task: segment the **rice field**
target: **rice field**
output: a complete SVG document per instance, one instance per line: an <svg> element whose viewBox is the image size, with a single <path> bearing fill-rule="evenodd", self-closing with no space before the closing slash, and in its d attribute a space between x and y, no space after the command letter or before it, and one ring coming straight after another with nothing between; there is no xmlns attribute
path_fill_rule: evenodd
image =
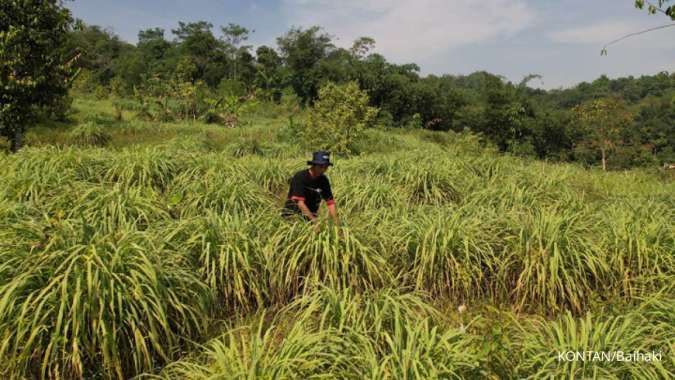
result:
<svg viewBox="0 0 675 380"><path fill-rule="evenodd" d="M37 133L44 140L13 155L0 155L0 378L77 379L81 378L242 379L336 378L345 379L476 379L521 378L662 379L675 377L675 181L651 171L605 172L498 155L463 134L421 131L370 131L358 155L334 158L335 164L328 172L343 225L334 227L324 213L320 230L279 216L291 174L304 167L310 150L283 136L283 125L266 119L234 131L199 124L153 125L130 121L117 125L84 125L72 131ZM660 352L659 361L560 361L559 352Z"/></svg>

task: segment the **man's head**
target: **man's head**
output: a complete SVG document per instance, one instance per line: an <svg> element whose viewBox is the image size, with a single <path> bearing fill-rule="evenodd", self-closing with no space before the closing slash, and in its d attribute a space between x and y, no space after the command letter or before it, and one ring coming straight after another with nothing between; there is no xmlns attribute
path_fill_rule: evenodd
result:
<svg viewBox="0 0 675 380"><path fill-rule="evenodd" d="M311 165L312 171L313 173L322 174L327 170L329 166L332 166L332 163L330 161L330 153L325 151L318 151L313 153L313 159L307 162L308 165Z"/></svg>
<svg viewBox="0 0 675 380"><path fill-rule="evenodd" d="M327 165L312 165L310 168L310 169L314 175L320 175L324 174L327 170L329 166L329 165L325 164Z"/></svg>

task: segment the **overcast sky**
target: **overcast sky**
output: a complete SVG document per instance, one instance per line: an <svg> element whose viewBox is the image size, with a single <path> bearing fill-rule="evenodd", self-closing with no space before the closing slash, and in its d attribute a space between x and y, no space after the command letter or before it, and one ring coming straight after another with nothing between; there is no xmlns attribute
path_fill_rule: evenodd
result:
<svg viewBox="0 0 675 380"><path fill-rule="evenodd" d="M549 88L568 87L583 81L591 81L604 73L610 77L650 75L663 71L675 72L675 26L631 38L610 47L608 56L599 56L604 44L626 34L669 23L669 19L662 15L649 15L633 7L634 0L308 0L114 0L77 0L65 2L74 15L88 23L108 28L124 40L136 43L138 30L154 27L164 28L166 38L173 38L170 31L180 21L206 20L214 24L214 32L219 31L219 26L233 22L255 30L249 42L256 46L263 44L276 46L275 40L292 26L321 25L337 45L347 47L356 37L369 36L376 40L376 51L395 63L418 63L423 74L468 74L479 69L502 75L515 83L530 73L543 75L542 81L531 81L530 86Z"/></svg>

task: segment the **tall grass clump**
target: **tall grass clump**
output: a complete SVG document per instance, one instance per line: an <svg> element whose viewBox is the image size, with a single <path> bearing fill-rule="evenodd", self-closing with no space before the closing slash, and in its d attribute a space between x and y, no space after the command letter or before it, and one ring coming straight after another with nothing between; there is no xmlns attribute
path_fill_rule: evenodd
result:
<svg viewBox="0 0 675 380"><path fill-rule="evenodd" d="M171 364L161 373L164 378L204 379L209 378L295 378L300 377L323 378L373 379L386 378L465 378L479 376L478 367L484 359L475 347L477 342L475 337L453 328L445 328L435 322L439 315L423 300L420 294L408 294L392 289L359 293L349 289L336 290L328 287L324 287L297 300L279 314L270 324L258 323L257 329L247 326L231 329L222 337L211 342L200 356Z"/></svg>
<svg viewBox="0 0 675 380"><path fill-rule="evenodd" d="M603 238L608 254L609 263L614 273L616 282L624 295L633 296L650 292L672 283L675 267L675 247L674 218L673 208L666 203L658 202L650 199L643 201L629 201L613 204L601 211L605 227Z"/></svg>
<svg viewBox="0 0 675 380"><path fill-rule="evenodd" d="M71 194L65 194L57 199L63 200L60 205L65 211L65 215L70 218L80 218L98 230L112 233L131 225L138 230L144 230L151 224L160 220L170 218L170 214L157 196L151 189L135 187L125 188L118 184L111 186L92 185L85 187L80 187Z"/></svg>
<svg viewBox="0 0 675 380"><path fill-rule="evenodd" d="M333 184L334 192L339 195L339 200L345 199L347 201L339 203L341 212L355 215L368 212L390 209L404 208L408 207L407 200L404 194L390 183L376 177L367 177L359 179L354 179L342 172L337 175L333 175L330 177Z"/></svg>
<svg viewBox="0 0 675 380"><path fill-rule="evenodd" d="M217 307L226 314L249 312L256 308L265 306L270 298L266 257L264 251L264 228L260 228L265 221L261 218L249 218L244 216L227 214L218 214L207 210L206 215L183 220L167 229L163 229L163 241L177 253L188 256L200 277L209 287L213 293Z"/></svg>
<svg viewBox="0 0 675 380"><path fill-rule="evenodd" d="M296 172L302 168L297 161L282 160L257 157L248 157L245 162L240 162L237 169L244 177L257 185L265 191L275 196L281 196L285 197L292 177Z"/></svg>
<svg viewBox="0 0 675 380"><path fill-rule="evenodd" d="M675 374L672 363L667 358L672 352L669 346L672 342L655 335L655 331L648 321L636 314L603 317L593 316L590 312L581 318L574 318L569 311L556 320L550 321L540 318L529 319L520 323L517 328L517 333L513 344L518 363L514 367L514 377L535 379L546 378L558 378L623 379L627 378L654 379L672 378ZM592 357L584 361L566 360L558 360L558 355L563 352L563 359L568 352L586 353L590 352L607 353L622 351L627 355L636 352L652 354L660 352L665 360L646 361L642 360L623 361L617 360L592 360Z"/></svg>
<svg viewBox="0 0 675 380"><path fill-rule="evenodd" d="M112 156L110 160L104 168L99 178L94 178L91 180L102 180L106 182L115 182L120 184L125 187L151 187L159 191L164 191L172 180L177 171L177 165L175 157L170 156L168 151L157 148L128 148L119 153Z"/></svg>
<svg viewBox="0 0 675 380"><path fill-rule="evenodd" d="M326 286L320 286L314 291L290 303L283 312L291 315L290 319L301 321L306 326L313 326L318 329L332 328L342 332L352 330L359 331L372 337L379 336L386 331L393 331L396 319L421 320L427 318L437 321L441 317L438 311L429 304L430 296L424 292L416 291L410 291L404 288L397 288L387 287L360 292L350 288L337 289Z"/></svg>
<svg viewBox="0 0 675 380"><path fill-rule="evenodd" d="M446 203L458 203L461 199L461 194L456 184L459 180L459 176L452 177L446 171L440 170L432 163L426 162L424 166L421 162L416 163L411 163L401 172L397 178L397 183L404 187L408 194L410 203L415 204L433 204L438 205Z"/></svg>
<svg viewBox="0 0 675 380"><path fill-rule="evenodd" d="M91 146L102 147L107 145L111 139L111 134L102 126L92 122L86 122L88 123L81 124L72 129L69 133L69 138L74 144L82 146Z"/></svg>
<svg viewBox="0 0 675 380"><path fill-rule="evenodd" d="M108 235L99 235L85 224L63 222L45 247L22 261L15 275L1 279L0 287L0 358L0 373L6 378L88 378L99 376L123 379L160 366L173 359L189 338L198 337L204 331L209 318L207 313L209 302L205 286L192 272L180 266L170 257L166 257L142 234L127 230Z"/></svg>
<svg viewBox="0 0 675 380"><path fill-rule="evenodd" d="M675 329L672 328L675 326L675 305L672 301L675 297L675 283L672 283L667 286L647 296L640 298L640 304L636 312L641 314L653 327L656 335L664 342L671 342L675 341ZM670 349L671 357L675 352L675 348L671 345ZM675 372L675 362L671 362L671 369Z"/></svg>
<svg viewBox="0 0 675 380"><path fill-rule="evenodd" d="M311 225L290 222L280 226L270 240L268 247L270 257L268 261L271 280L271 290L277 300L289 300L299 293L304 293L322 284L338 288L351 287L358 289L371 289L382 285L391 279L385 259L375 250L362 241L345 227L328 226L316 234Z"/></svg>
<svg viewBox="0 0 675 380"><path fill-rule="evenodd" d="M483 359L477 351L477 341L472 337L462 332L458 329L444 329L431 323L428 318L421 321L406 320L396 321L393 331L385 335L386 344L384 348L386 355L379 363L376 371L372 371L373 374L381 374L387 377L402 379L422 378L427 379L453 379L476 378L480 377L479 369Z"/></svg>
<svg viewBox="0 0 675 380"><path fill-rule="evenodd" d="M203 173L197 170L189 170L178 175L171 183L166 196L176 215L183 217L199 215L206 209L217 213L251 213L269 206L270 201L266 193L249 181L236 175L229 175L216 167L210 167Z"/></svg>
<svg viewBox="0 0 675 380"><path fill-rule="evenodd" d="M13 155L12 159L7 161L7 165L3 166L2 180L0 182L0 196L22 202L28 202L34 205L41 205L48 202L54 196L63 192L63 188L67 188L75 178L74 169L79 153L72 149L66 148L62 149L51 147L25 149Z"/></svg>
<svg viewBox="0 0 675 380"><path fill-rule="evenodd" d="M490 295L500 291L506 284L498 282L499 266L503 264L497 259L501 249L499 241L500 235L499 225L495 222L496 216L473 207L467 208L431 210L417 214L406 223L408 247L408 255L400 260L404 273L410 276L417 289L425 289L435 294L467 300Z"/></svg>
<svg viewBox="0 0 675 380"><path fill-rule="evenodd" d="M359 362L350 362L343 359L335 351L341 347L349 347L342 337L329 330L314 332L308 331L299 324L293 325L289 332L284 332L283 328L275 325L266 326L262 317L257 324L233 329L208 344L200 358L196 361L184 360L171 364L164 369L160 376L166 379L188 379L192 380L221 378L226 379L286 379L326 377L329 373L339 378L348 378L352 371L348 368L357 366Z"/></svg>
<svg viewBox="0 0 675 380"><path fill-rule="evenodd" d="M520 308L532 309L540 308L553 311L568 308L580 313L588 304L589 297L605 287L611 279L609 262L605 252L593 237L600 232L597 218L583 209L568 208L564 205L554 205L546 208L536 209L526 213L513 214L510 223L516 233L507 249L510 254L503 258L513 279L512 292L515 305Z"/></svg>
<svg viewBox="0 0 675 380"><path fill-rule="evenodd" d="M429 303L431 298L427 293L401 288L384 288L359 292L347 288L338 290L324 287L301 298L290 305L288 310L292 316L294 310L298 310L297 318L289 317L298 323L318 331L333 331L350 342L350 347L340 347L338 353L348 361L360 363L348 378L464 378L478 375L477 369L485 358L479 351L476 337L456 327L449 326L438 311Z"/></svg>

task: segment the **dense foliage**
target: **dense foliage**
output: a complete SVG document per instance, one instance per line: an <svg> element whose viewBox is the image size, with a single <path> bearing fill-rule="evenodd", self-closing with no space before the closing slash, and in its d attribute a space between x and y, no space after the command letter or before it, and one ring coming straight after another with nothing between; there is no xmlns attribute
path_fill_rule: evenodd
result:
<svg viewBox="0 0 675 380"><path fill-rule="evenodd" d="M13 155L0 154L0 305L0 376L4 378L129 378L142 372L172 379L329 377L334 378L672 378L675 374L672 358L675 236L673 232L673 182L667 173L642 170L608 174L567 164L551 164L496 154L496 148L483 147L473 134L412 129L365 129L356 156L337 157L329 173L344 226L321 225L320 230L279 217L291 174L303 167L308 155L300 141L286 131L291 104L267 111L273 117L261 118L262 107L239 129L197 122L163 123L142 121L128 111L117 121L111 103L77 98L78 128L44 128L28 135L30 146ZM572 350L661 352L661 362L558 362L557 354Z"/></svg>
<svg viewBox="0 0 675 380"><path fill-rule="evenodd" d="M159 97L181 99L202 93L202 99L193 100L193 118L204 118L230 125L237 118L232 110L223 110L225 99L248 95L260 100L280 102L283 93L293 92L302 104L313 105L323 84L356 82L369 96L370 105L379 108L378 123L388 126L417 126L432 130L461 131L466 128L489 138L504 152L552 160L575 161L589 165L602 164L602 155L585 148L593 145L592 136L576 117L575 107L598 100L622 99L633 120L605 163L611 169L664 164L675 161L675 139L672 128L675 117L675 74L661 73L651 76L610 79L604 76L590 83L585 82L571 88L547 91L530 88L526 84L539 76L532 74L516 85L490 73L478 72L465 76L443 75L420 76L416 64L394 64L372 51L375 41L367 37L359 38L350 49L335 47L330 36L317 27L292 29L277 39L278 47L260 46L253 53L252 46L242 45L252 31L235 24L221 28L221 38L215 36L212 24L205 22L180 23L172 32L174 39L167 40L163 29L147 29L139 32L139 40L136 46L121 41L111 33L80 21L70 34L69 45L73 51L82 52L81 66L85 71L75 85L78 90L106 95L106 88L117 87L121 97L153 93ZM145 105L157 120L181 118L175 102L146 99ZM157 83L167 86L164 95L157 92Z"/></svg>
<svg viewBox="0 0 675 380"><path fill-rule="evenodd" d="M293 29L278 39L278 48L244 46L251 31L234 23L222 28L219 39L208 22L179 23L170 42L161 29L144 29L133 46L106 31L78 20L67 34L68 14L56 1L7 1L0 5L2 56L3 102L3 133L17 140L13 121L45 116L26 136L28 146L15 154L6 154L6 141L0 140L0 372L5 379L100 379L153 378L176 379L329 378L363 379L534 378L645 379L675 378L675 283L674 172L652 167L605 173L575 165L537 161L526 157L597 163L608 169L659 163L674 158L675 74L611 80L606 77L565 90L543 91L528 87L532 74L516 85L484 71L466 76L420 76L417 65L395 65L370 52L375 41L363 36L349 49L338 48L320 28ZM279 217L290 179L318 145L337 152L329 175L340 213L340 225L330 224L323 210L317 226ZM74 106L64 124L49 121L65 109L68 68L62 57L75 55L81 73L74 82ZM658 355L650 360L608 361L565 359L575 353ZM54 66L55 73L19 78L20 63L33 73ZM41 102L30 97L50 88L54 97ZM32 23L54 26L54 30L15 26ZM40 62L32 51L42 51L50 62ZM40 13L19 15L20 7Z"/></svg>
<svg viewBox="0 0 675 380"><path fill-rule="evenodd" d="M62 117L67 108L67 97L68 82L72 74L63 47L68 36L67 32L71 21L70 12L62 7L61 0L37 1L7 0L0 3L0 135L11 141L12 150L16 150L21 146L23 134L27 124L34 122L38 113L44 111L57 117Z"/></svg>

